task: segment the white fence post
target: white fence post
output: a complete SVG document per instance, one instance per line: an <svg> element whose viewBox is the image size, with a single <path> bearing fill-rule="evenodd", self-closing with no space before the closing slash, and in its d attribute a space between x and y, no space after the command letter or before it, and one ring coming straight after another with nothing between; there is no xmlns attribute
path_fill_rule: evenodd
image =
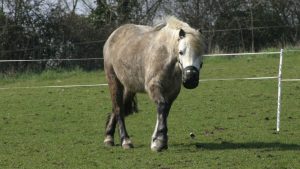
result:
<svg viewBox="0 0 300 169"><path fill-rule="evenodd" d="M277 124L276 131L279 132L280 128L280 119L281 103L281 88L282 74L282 70L283 54L283 49L281 49L280 52L279 70L278 73L278 98L277 113Z"/></svg>

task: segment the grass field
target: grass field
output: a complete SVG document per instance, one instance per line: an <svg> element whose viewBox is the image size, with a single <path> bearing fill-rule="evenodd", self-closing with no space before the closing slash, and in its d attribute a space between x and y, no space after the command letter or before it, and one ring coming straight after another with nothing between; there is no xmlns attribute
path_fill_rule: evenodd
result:
<svg viewBox="0 0 300 169"><path fill-rule="evenodd" d="M293 168L300 168L300 82L283 82L282 101L281 130L279 134L275 133L276 123L277 95L277 79L267 80L211 81L202 82L198 88L194 90L183 89L172 107L168 121L169 129L169 150L159 153L155 153L150 150L150 141L156 120L156 114L154 105L145 94L138 95L140 112L126 119L127 128L135 146L134 150L123 150L119 144L112 148L106 148L103 144L104 126L107 114L111 108L108 86L96 87L16 89L15 87L77 84L89 84L106 83L103 72L85 72L77 70L74 71L49 71L39 74L21 74L13 76L0 75L0 88L12 88L0 90L0 168L40 168L68 168L72 169L83 168L114 168L119 169L138 168L178 169L185 168L268 168L272 169ZM278 69L278 55L272 56L248 56L224 58L218 57L204 59L205 63L201 75L201 79L272 76L276 76ZM284 57L283 78L300 78L300 53L285 53ZM197 136L192 140L189 135L191 131Z"/></svg>

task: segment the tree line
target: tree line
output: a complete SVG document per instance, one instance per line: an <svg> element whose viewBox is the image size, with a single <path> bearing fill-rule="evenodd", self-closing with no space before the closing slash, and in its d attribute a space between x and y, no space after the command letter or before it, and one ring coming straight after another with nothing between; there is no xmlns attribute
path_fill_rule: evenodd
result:
<svg viewBox="0 0 300 169"><path fill-rule="evenodd" d="M105 41L111 32L119 26L126 23L146 24L153 25L156 19L168 15L174 15L190 24L193 27L201 29L205 38L207 53L220 52L237 52L256 51L270 47L283 47L287 45L296 45L299 43L300 1L296 0L181 0L174 1L170 0L96 0L94 3L88 0L0 0L0 60L25 59L49 59L51 60L36 62L22 62L0 63L0 72L15 72L27 70L40 71L53 68L71 68L78 67L89 70L102 68L102 60L74 61L70 62L54 60L56 59L67 58L73 59L80 58L102 58L102 47Z"/></svg>

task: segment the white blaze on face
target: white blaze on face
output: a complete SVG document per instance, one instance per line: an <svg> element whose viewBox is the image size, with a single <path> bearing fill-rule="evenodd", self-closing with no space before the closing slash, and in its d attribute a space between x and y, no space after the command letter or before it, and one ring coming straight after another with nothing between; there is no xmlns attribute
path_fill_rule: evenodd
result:
<svg viewBox="0 0 300 169"><path fill-rule="evenodd" d="M189 66L193 66L197 68L197 70L200 70L200 56L198 56L192 48L190 44L188 44L187 40L189 39L185 38L184 38L179 40L179 47L178 45L179 51L179 59L182 65L182 67L183 69Z"/></svg>

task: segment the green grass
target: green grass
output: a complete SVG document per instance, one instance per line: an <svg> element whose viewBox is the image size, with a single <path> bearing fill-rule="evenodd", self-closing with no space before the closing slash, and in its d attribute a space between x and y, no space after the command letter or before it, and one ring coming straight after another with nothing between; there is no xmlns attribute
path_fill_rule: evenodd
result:
<svg viewBox="0 0 300 169"><path fill-rule="evenodd" d="M172 107L168 121L169 129L169 149L161 153L155 153L150 151L150 139L155 125L156 115L154 104L143 94L138 95L140 113L130 116L126 119L128 131L135 145L134 150L123 150L120 145L110 148L103 147L103 140L104 126L107 114L111 108L109 92L107 86L97 87L25 89L16 89L0 90L0 168L85 168L89 169L96 168L158 168L162 169L173 168L263 168L300 168L300 82L283 82L281 125L281 132L276 135L277 80L269 80L212 81L202 82L198 88L194 90L183 89ZM276 76L278 69L278 56L227 57L206 58L201 75L202 79L220 78ZM106 83L103 72L85 72L76 70L67 72L48 71L41 74L23 74L16 76L9 76L1 75L0 88L8 88L30 86ZM284 57L283 78L300 78L300 53L285 53ZM197 136L192 140L189 135L191 131Z"/></svg>

